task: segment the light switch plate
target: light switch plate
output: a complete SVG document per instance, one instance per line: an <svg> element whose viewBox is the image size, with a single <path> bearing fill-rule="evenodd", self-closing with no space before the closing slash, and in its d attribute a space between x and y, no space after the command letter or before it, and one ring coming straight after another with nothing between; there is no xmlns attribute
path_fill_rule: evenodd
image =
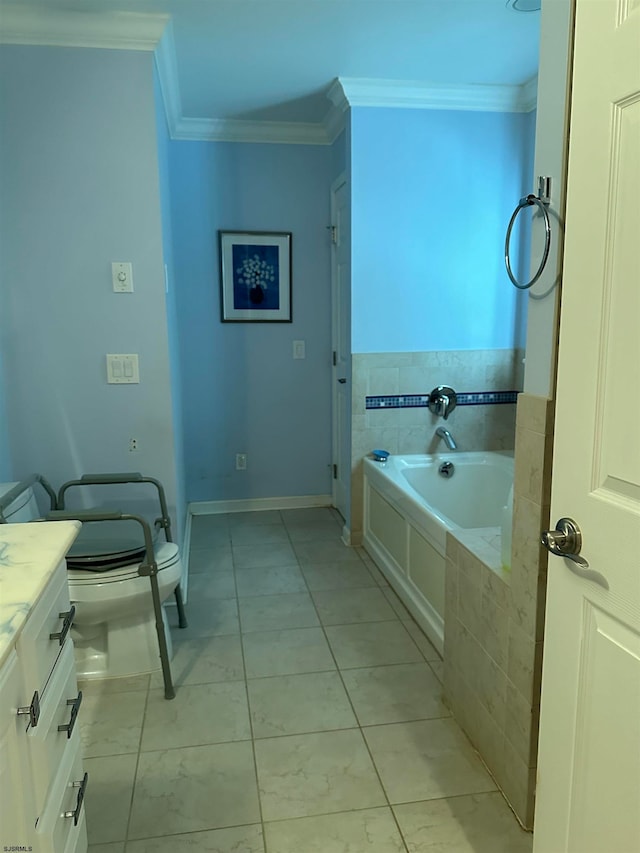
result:
<svg viewBox="0 0 640 853"><path fill-rule="evenodd" d="M108 384L137 384L140 382L139 375L139 365L138 354L106 354L107 374L107 380Z"/></svg>
<svg viewBox="0 0 640 853"><path fill-rule="evenodd" d="M113 291L119 293L129 293L133 292L132 265L130 262L112 262L112 279Z"/></svg>
<svg viewBox="0 0 640 853"><path fill-rule="evenodd" d="M293 359L305 359L306 355L306 348L304 340L293 340Z"/></svg>

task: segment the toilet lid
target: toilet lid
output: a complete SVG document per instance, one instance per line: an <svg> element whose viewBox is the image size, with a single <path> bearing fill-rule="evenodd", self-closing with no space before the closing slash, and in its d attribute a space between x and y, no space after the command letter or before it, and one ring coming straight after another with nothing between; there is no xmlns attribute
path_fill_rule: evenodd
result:
<svg viewBox="0 0 640 853"><path fill-rule="evenodd" d="M142 562L145 556L145 550L141 526L136 521L118 521L85 522L78 536L67 554L67 568L96 572L103 572ZM154 547L158 532L154 530Z"/></svg>
<svg viewBox="0 0 640 853"><path fill-rule="evenodd" d="M132 564L130 563L123 567L100 571L96 569L91 570L68 568L67 578L72 586L116 582L138 577L138 565L142 561L138 560ZM155 558L157 562L159 572L177 563L180 558L178 547L176 543L162 543L155 550Z"/></svg>

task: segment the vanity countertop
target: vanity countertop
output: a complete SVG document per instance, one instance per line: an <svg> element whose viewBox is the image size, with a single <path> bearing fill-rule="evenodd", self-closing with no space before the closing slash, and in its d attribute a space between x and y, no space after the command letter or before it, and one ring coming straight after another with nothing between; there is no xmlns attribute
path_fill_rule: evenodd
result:
<svg viewBox="0 0 640 853"><path fill-rule="evenodd" d="M31 610L37 602L45 589L50 578L79 532L81 525L79 521L59 521L10 524L0 525L0 666L15 644Z"/></svg>

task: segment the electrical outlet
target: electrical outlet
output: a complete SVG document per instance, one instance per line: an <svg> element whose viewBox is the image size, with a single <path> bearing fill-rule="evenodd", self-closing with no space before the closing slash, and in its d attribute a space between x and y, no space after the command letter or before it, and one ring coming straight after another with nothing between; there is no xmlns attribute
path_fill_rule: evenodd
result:
<svg viewBox="0 0 640 853"><path fill-rule="evenodd" d="M129 443L129 452L136 452L138 449L138 440L135 438L130 438Z"/></svg>
<svg viewBox="0 0 640 853"><path fill-rule="evenodd" d="M237 453L236 456L236 470L246 470L247 466L247 455L243 453Z"/></svg>

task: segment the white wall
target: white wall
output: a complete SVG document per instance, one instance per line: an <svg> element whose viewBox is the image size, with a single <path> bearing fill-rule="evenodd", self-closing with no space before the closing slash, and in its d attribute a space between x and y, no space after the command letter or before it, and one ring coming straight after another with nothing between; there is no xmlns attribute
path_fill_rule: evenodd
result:
<svg viewBox="0 0 640 853"><path fill-rule="evenodd" d="M36 469L57 484L83 472L140 470L165 482L171 508L175 511L176 489L155 118L151 53L43 47L4 46L0 58L0 122L2 129L2 159L12 166L1 171L0 278L6 291L5 354L10 438L14 476L21 477ZM120 386L106 384L105 353L139 353L141 384ZM114 261L132 261L135 293L117 296L112 291L110 263ZM130 436L138 439L139 449L135 455L128 450Z"/></svg>
<svg viewBox="0 0 640 853"><path fill-rule="evenodd" d="M171 223L171 199L169 165L169 149L170 141L157 71L154 66L154 87L158 145L158 156L163 250L165 265L165 296L167 316L167 341L169 350L172 414L174 437L174 458L176 470L176 501L177 529L173 535L178 541L182 541L186 519L187 506L186 493L185 452L183 413L183 396L182 391L180 342L182 335L179 327L175 270L173 254L173 235Z"/></svg>
<svg viewBox="0 0 640 853"><path fill-rule="evenodd" d="M552 200L549 208L552 231L551 251L545 270L537 283L531 288L528 300L528 314L524 387L525 392L544 397L553 397L559 292L558 282L562 261L561 246L565 199L566 164L567 112L570 67L569 63L572 20L572 0L544 0L541 13L540 66L538 87L534 176L552 176ZM542 255L544 240L544 228L542 216L538 216L533 220L531 259L531 271L536 271Z"/></svg>

